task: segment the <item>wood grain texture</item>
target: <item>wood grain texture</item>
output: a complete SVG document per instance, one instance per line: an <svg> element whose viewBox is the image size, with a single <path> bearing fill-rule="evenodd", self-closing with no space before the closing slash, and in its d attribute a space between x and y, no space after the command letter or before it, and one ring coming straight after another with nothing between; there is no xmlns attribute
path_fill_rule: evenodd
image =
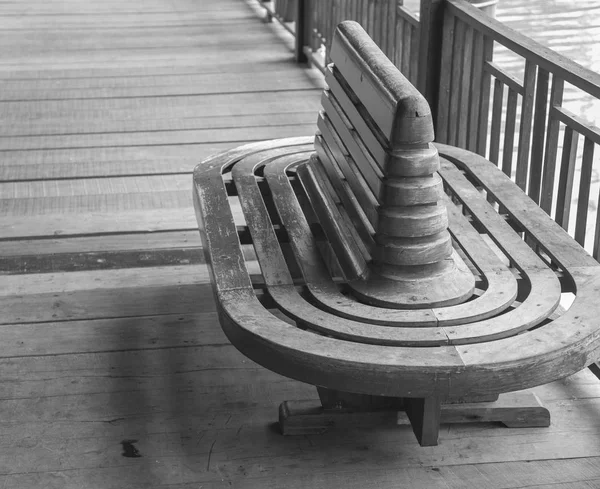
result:
<svg viewBox="0 0 600 489"><path fill-rule="evenodd" d="M3 316L14 322L0 326L0 486L19 488L76 489L82 488L183 489L244 487L251 489L363 487L438 489L542 487L589 489L600 485L598 380L588 371L535 390L552 413L552 426L544 429L510 430L487 423L443 426L438 448L419 449L409 426L344 430L290 441L273 429L278 404L284 399L316 399L314 387L282 377L251 362L230 345L219 326L208 285L206 271L186 266L173 269L86 271L47 275L48 283L38 274L0 280ZM64 87L146 86L179 76L222 73L224 77L246 77L271 70L297 70L276 25L264 26L253 1L159 0L64 0L60 1L8 0L0 3L0 52L12 64L0 66L0 84L10 82L11 89L50 90L54 83ZM155 97L106 105L90 102L19 102L0 112L2 136L196 129L215 123L218 130L232 118L240 128L255 114L257 122L272 114L308 112L317 115L320 90L286 91L274 86L277 91L207 97ZM46 180L51 189L55 179L189 173L200 160L245 142L233 139L222 143L5 151L0 158L1 181ZM101 233L93 227L95 215L67 213L56 226L43 227L45 217L14 217L27 235L42 234L41 239L18 238L0 242L1 256L110 252L201 247L196 224L188 231L136 232L135 215L116 232ZM71 237L52 234L67 223L69 229L88 228L92 233ZM141 458L123 457L123 440L133 440ZM46 26L33 29L14 25L15 15L31 25ZM19 292L9 303L5 300L18 286ZM152 26L143 16L152 11ZM85 15L87 28L76 24ZM113 317L129 310L131 317ZM169 209L165 219L177 218Z"/></svg>

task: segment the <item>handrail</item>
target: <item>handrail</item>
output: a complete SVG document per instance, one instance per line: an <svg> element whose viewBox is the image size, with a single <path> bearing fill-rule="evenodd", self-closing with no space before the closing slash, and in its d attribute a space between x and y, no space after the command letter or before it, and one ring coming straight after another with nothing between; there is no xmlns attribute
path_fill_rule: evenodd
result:
<svg viewBox="0 0 600 489"><path fill-rule="evenodd" d="M509 27L475 8L468 2L464 0L446 0L450 12L475 29L489 36L515 53L533 61L537 65L552 73L556 73L567 82L587 92L596 98L600 98L600 75L586 68L566 57L542 45L523 34Z"/></svg>

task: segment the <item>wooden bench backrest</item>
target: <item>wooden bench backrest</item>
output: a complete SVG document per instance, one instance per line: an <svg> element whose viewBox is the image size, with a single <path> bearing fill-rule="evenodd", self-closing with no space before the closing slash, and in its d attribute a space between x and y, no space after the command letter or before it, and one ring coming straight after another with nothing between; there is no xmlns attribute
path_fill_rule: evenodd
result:
<svg viewBox="0 0 600 489"><path fill-rule="evenodd" d="M437 173L439 162L437 151L431 143L435 139L430 107L424 98L387 58L357 22L345 21L338 26L332 43L331 54L332 64L326 68L326 88L322 96L322 108L318 120L319 132L315 139L316 151L331 182L345 181L352 195L345 206L363 242L362 246L368 250L367 263L371 258L385 268L410 265L424 266L448 258L451 248L446 209L443 203L443 188L441 179ZM415 252L414 239L423 245ZM343 197L344 189L336 188L337 194Z"/></svg>

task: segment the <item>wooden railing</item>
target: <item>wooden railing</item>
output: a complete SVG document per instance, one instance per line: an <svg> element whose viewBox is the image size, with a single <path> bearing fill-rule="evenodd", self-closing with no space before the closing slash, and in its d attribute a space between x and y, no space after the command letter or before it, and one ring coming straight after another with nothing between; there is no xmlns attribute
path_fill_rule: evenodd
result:
<svg viewBox="0 0 600 489"><path fill-rule="evenodd" d="M309 58L322 68L328 61L327 54L335 27L341 20L357 20L407 78L426 96L435 115L437 140L474 151L493 161L598 259L600 255L600 213L596 210L600 198L597 187L591 185L596 149L600 142L600 129L562 106L566 91L570 94L579 91L600 109L600 76L507 27L482 11L496 1L478 2L480 10L464 0L420 0L420 19L403 6L403 0L274 0L262 3L271 16L281 21L289 31L297 33L297 58ZM501 60L510 58L512 64L521 63L521 70L505 69Z"/></svg>
<svg viewBox="0 0 600 489"><path fill-rule="evenodd" d="M403 0L275 0L262 3L268 13L268 18L280 21L288 30L296 35L296 56L301 61L309 59L322 69L329 60L328 54L334 31L338 23L344 20L354 20L360 23L382 50L402 71L407 78L416 85L417 80L419 41L419 22L416 15L403 6Z"/></svg>
<svg viewBox="0 0 600 489"><path fill-rule="evenodd" d="M463 0L446 0L444 22L441 72L447 74L441 78L437 119L437 140L475 151L493 161L533 199L598 260L600 253L600 220L598 186L592 187L592 174L600 141L600 129L564 107L563 100L575 97L600 107L600 76L481 13ZM502 68L501 58L522 64L517 76ZM501 54L497 63L491 58L494 51Z"/></svg>
<svg viewBox="0 0 600 489"><path fill-rule="evenodd" d="M281 21L296 37L296 56L299 61L313 60L319 65L317 53L324 51L324 65L335 25L343 19L358 20L402 72L426 96L436 120L436 140L477 152L499 166L521 188L598 260L600 260L600 178L593 179L594 170L599 173L597 147L600 143L600 128L569 110L566 101L573 98L593 108L589 113L600 113L600 75L590 71L486 15L494 9L496 0L470 2L479 4L480 10L464 0L420 0L420 18L404 8L402 0L276 0L263 3L272 16ZM600 378L600 365L592 364L589 369ZM511 65L510 73L504 65L508 58ZM514 71L515 60L523 66Z"/></svg>

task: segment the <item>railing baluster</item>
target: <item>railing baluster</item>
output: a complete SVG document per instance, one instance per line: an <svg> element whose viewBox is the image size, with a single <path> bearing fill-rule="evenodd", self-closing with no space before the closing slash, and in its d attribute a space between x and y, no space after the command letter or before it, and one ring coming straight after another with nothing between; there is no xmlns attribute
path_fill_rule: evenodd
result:
<svg viewBox="0 0 600 489"><path fill-rule="evenodd" d="M387 32L385 18L385 2L388 0L376 0L375 11L376 18L375 23L375 31L379 32L378 39L377 43L385 53L387 45Z"/></svg>
<svg viewBox="0 0 600 489"><path fill-rule="evenodd" d="M524 191L526 190L530 152L529 154L531 139L533 109L535 88L536 66L531 60L526 60L523 84L523 92L518 145L517 166L515 181L518 186Z"/></svg>
<svg viewBox="0 0 600 489"><path fill-rule="evenodd" d="M569 225L573 187L579 134L570 127L566 126L564 132L563 147L562 154L558 189L557 194L557 206L555 220L568 232Z"/></svg>
<svg viewBox="0 0 600 489"><path fill-rule="evenodd" d="M500 137L501 127L502 109L504 90L504 85L500 80L496 79L494 83L494 89L492 111L492 116L491 127L489 160L499 166L499 157Z"/></svg>
<svg viewBox="0 0 600 489"><path fill-rule="evenodd" d="M509 87L508 92L506 117L502 163L502 171L508 176L512 178L512 162L513 158L516 121L518 97L518 93Z"/></svg>
<svg viewBox="0 0 600 489"><path fill-rule="evenodd" d="M408 28L411 33L410 35L411 43L410 41L411 49L409 75L410 73L409 80L412 84L416 86L418 77L419 63L419 57L418 57L420 42L419 28L409 23Z"/></svg>
<svg viewBox="0 0 600 489"><path fill-rule="evenodd" d="M555 182L555 178L559 131L560 127L559 121L553 114L553 108L562 105L564 86L564 80L554 73L552 80L552 84L550 98L550 108L548 112L548 120L546 144L544 159L542 182L540 201L540 205L550 216L552 209L553 197Z"/></svg>
<svg viewBox="0 0 600 489"><path fill-rule="evenodd" d="M596 211L596 219L594 237L594 242L592 252L593 257L597 260L600 260L600 210L597 206ZM597 198L596 202L600 202L600 190Z"/></svg>
<svg viewBox="0 0 600 489"><path fill-rule="evenodd" d="M396 47L396 27L395 29L397 10L397 4L400 3L396 0L387 0L386 9L386 17L385 28L387 32L387 41L386 52L389 59L393 61Z"/></svg>
<svg viewBox="0 0 600 489"><path fill-rule="evenodd" d="M470 98L472 91L472 83L471 68L473 52L473 29L465 24L464 43L462 53L462 67L460 97L456 122L457 132L456 146L466 149L467 143L467 136L469 113L469 108Z"/></svg>
<svg viewBox="0 0 600 489"><path fill-rule="evenodd" d="M448 143L449 139L450 110L451 86L451 76L443 76L440 80L439 95L438 100L439 100L437 117L436 138L440 143ZM447 74L452 73L452 55L456 23L456 18L446 11L444 21L441 63L441 72Z"/></svg>
<svg viewBox="0 0 600 489"><path fill-rule="evenodd" d="M396 39L400 40L403 44L399 47L396 47L395 56L395 65L404 73L402 66L403 66L404 56L404 30L407 26L404 20L401 16L396 16Z"/></svg>
<svg viewBox="0 0 600 489"><path fill-rule="evenodd" d="M462 63L456 60L460 60L464 50L465 34L466 27L464 22L457 19L455 26L454 41L452 55L452 59L456 61L452 65L450 87L450 107L448 124L448 144L453 145L457 145L458 134L458 130L460 99L462 84Z"/></svg>
<svg viewBox="0 0 600 489"><path fill-rule="evenodd" d="M412 55L412 28L410 24L405 20L403 20L404 30L403 29L402 48L402 64L400 70L407 78L410 71L410 67L412 59L416 57Z"/></svg>
<svg viewBox="0 0 600 489"><path fill-rule="evenodd" d="M479 110L481 102L482 77L483 73L483 35L479 32L472 30L473 34L473 48L470 55L472 59L470 77L471 82L470 95L469 112L467 118L467 136L466 149L472 151L476 151L479 122Z"/></svg>
<svg viewBox="0 0 600 489"><path fill-rule="evenodd" d="M577 208L575 232L575 239L581 246L585 246L586 229L592 171L594 148L594 142L585 136L583 151L579 190Z"/></svg>
<svg viewBox="0 0 600 489"><path fill-rule="evenodd" d="M483 40L482 76L481 81L481 97L479 111L477 137L477 153L485 157L487 144L489 110L491 83L491 76L489 72L484 69L487 63L492 61L493 57L493 40L484 35Z"/></svg>
<svg viewBox="0 0 600 489"><path fill-rule="evenodd" d="M528 195L537 203L539 203L542 177L542 167L544 159L544 152L546 120L548 99L549 77L548 71L538 66L535 103L534 107L533 130L534 137L532 138L531 155L529 174Z"/></svg>

